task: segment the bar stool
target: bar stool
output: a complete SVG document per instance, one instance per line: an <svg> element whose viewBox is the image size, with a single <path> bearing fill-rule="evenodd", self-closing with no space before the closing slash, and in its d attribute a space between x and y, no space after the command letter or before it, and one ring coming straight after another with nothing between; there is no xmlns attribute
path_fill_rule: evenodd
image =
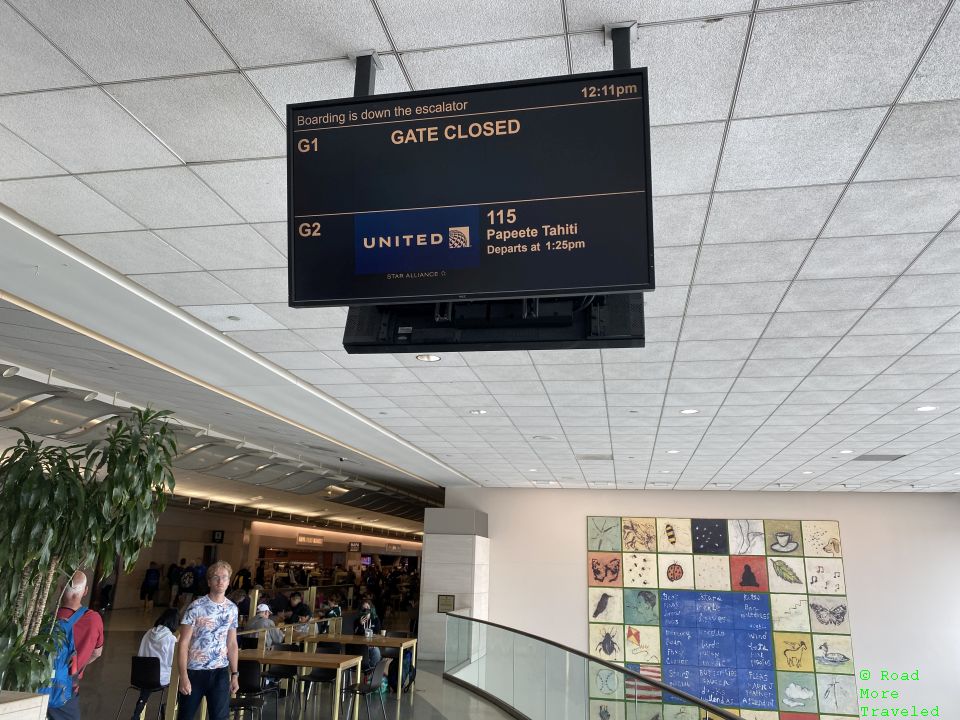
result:
<svg viewBox="0 0 960 720"><path fill-rule="evenodd" d="M161 685L160 674L160 659L155 657L132 656L131 661L131 674L130 685L124 692L115 718L119 720L127 694L131 690L149 693L144 706L149 702L149 698L153 693L165 691L166 686ZM165 703L161 701L157 716L158 720L162 718L165 707Z"/></svg>

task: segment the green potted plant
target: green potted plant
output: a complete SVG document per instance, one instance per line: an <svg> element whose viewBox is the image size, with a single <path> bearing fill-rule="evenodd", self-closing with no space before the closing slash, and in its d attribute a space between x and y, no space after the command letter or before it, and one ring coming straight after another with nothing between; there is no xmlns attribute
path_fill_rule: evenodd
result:
<svg viewBox="0 0 960 720"><path fill-rule="evenodd" d="M17 444L0 454L0 689L34 692L49 679L52 669L52 650L56 642L54 616L60 601L55 597L63 579L101 559L103 575L111 572L116 558L126 572L132 570L141 549L153 542L158 517L166 505L166 494L175 488L171 464L176 452L175 436L164 420L169 411L133 410L129 418L120 418L105 440L84 445L54 446L32 440L24 432Z"/></svg>

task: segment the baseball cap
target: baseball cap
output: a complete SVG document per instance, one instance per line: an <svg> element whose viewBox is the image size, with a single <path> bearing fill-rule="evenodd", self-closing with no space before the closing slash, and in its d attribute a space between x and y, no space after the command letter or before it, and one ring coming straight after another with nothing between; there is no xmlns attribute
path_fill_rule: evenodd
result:
<svg viewBox="0 0 960 720"><path fill-rule="evenodd" d="M257 606L256 611L256 612L260 613L261 612L271 612L269 605L265 604L266 603L262 603Z"/></svg>

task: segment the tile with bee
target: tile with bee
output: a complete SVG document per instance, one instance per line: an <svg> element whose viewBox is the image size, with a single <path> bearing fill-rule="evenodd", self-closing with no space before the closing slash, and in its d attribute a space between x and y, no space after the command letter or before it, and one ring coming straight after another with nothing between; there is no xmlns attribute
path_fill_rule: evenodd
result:
<svg viewBox="0 0 960 720"><path fill-rule="evenodd" d="M592 516L587 518L588 640L591 655L648 675L750 720L829 720L856 713L856 682L839 523L830 520L652 517L634 514L625 516ZM676 695L642 683L635 677L593 673L590 679L591 714L601 720L699 720L703 714Z"/></svg>

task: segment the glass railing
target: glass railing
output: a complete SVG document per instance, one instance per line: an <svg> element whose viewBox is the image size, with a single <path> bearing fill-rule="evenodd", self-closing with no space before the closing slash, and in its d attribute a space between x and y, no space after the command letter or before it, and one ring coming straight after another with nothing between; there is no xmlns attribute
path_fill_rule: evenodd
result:
<svg viewBox="0 0 960 720"><path fill-rule="evenodd" d="M447 614L444 677L477 693L516 716L537 720L653 720L666 717L664 704L674 708L668 716L692 720L716 719L741 720L737 715L714 706L657 680L547 640L510 628L458 614Z"/></svg>

